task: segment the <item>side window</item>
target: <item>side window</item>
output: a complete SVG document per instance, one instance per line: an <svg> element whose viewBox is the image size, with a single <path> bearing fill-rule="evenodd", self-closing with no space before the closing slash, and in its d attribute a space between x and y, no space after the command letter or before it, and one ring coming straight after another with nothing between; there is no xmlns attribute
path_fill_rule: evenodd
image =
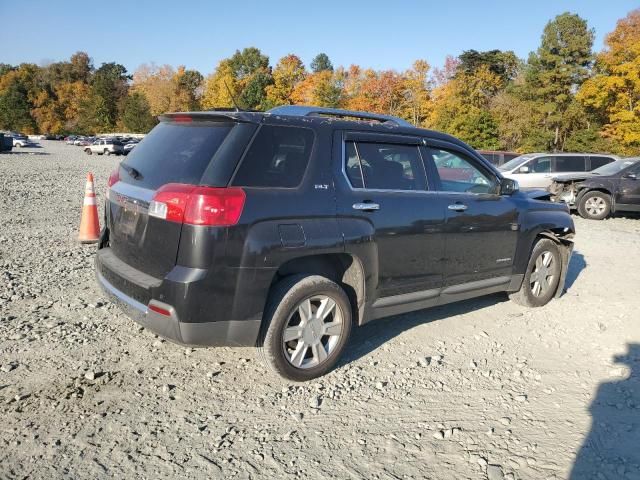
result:
<svg viewBox="0 0 640 480"><path fill-rule="evenodd" d="M591 162L591 166L590 164L592 170L600 167L612 162L614 160L613 159L609 157L595 156L591 156L590 158Z"/></svg>
<svg viewBox="0 0 640 480"><path fill-rule="evenodd" d="M586 157L582 156L556 156L556 172L582 172L586 171Z"/></svg>
<svg viewBox="0 0 640 480"><path fill-rule="evenodd" d="M417 146L394 144L359 142L348 142L347 146L346 171L353 187L358 188L361 184L364 188L371 189L396 190L426 190L422 161Z"/></svg>
<svg viewBox="0 0 640 480"><path fill-rule="evenodd" d="M304 128L263 125L245 155L233 181L233 185L249 187L269 187L292 188L297 187L301 182L309 161L315 134L311 130Z"/></svg>
<svg viewBox="0 0 640 480"><path fill-rule="evenodd" d="M532 160L525 165L529 167L529 173L551 173L551 167L552 157L541 157Z"/></svg>
<svg viewBox="0 0 640 480"><path fill-rule="evenodd" d="M496 185L495 180L485 173L471 161L456 153L433 148L428 150L438 171L441 182L441 191L480 193L494 193L496 189Z"/></svg>
<svg viewBox="0 0 640 480"><path fill-rule="evenodd" d="M362 170L360 164L354 142L346 142L346 161L345 170L351 185L355 188L363 188Z"/></svg>

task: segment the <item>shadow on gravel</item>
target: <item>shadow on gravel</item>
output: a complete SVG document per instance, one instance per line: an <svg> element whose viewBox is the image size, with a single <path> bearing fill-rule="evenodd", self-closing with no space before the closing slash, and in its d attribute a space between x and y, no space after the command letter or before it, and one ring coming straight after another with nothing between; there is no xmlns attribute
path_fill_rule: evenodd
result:
<svg viewBox="0 0 640 480"><path fill-rule="evenodd" d="M589 409L592 419L591 429L584 443L578 453L570 476L571 480L595 478L606 480L621 479L640 479L640 344L629 344L627 355L613 357L616 363L626 365L630 370L629 377L601 384ZM622 378L623 370L614 373Z"/></svg>
<svg viewBox="0 0 640 480"><path fill-rule="evenodd" d="M580 274L587 266L586 260L582 254L578 251L574 251L571 257L567 272L565 283L565 290L569 290L573 285Z"/></svg>
<svg viewBox="0 0 640 480"><path fill-rule="evenodd" d="M489 307L508 300L504 293L498 293L473 299L405 314L372 321L352 331L349 347L343 354L337 367L348 364L367 355L391 339L416 326L464 314L484 308Z"/></svg>
<svg viewBox="0 0 640 480"><path fill-rule="evenodd" d="M49 155L49 153L47 152L34 151L16 150L15 149L10 152L3 152L2 155Z"/></svg>

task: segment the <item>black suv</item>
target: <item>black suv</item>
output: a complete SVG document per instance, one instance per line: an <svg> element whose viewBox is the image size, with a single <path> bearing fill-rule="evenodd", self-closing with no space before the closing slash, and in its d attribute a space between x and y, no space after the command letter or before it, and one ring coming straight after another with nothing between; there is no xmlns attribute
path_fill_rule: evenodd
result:
<svg viewBox="0 0 640 480"><path fill-rule="evenodd" d="M463 142L442 133L419 129L396 117L341 110L290 106L263 113L219 111L167 114L109 178L104 226L96 259L97 279L111 297L119 301L138 322L155 333L182 344L202 346L224 345L257 346L269 366L287 379L306 380L322 375L333 367L347 344L352 325L362 325L370 320L501 291L525 306L540 307L562 292L574 234L574 225L565 205L535 199L533 194L519 193L516 182L505 178L488 162Z"/></svg>

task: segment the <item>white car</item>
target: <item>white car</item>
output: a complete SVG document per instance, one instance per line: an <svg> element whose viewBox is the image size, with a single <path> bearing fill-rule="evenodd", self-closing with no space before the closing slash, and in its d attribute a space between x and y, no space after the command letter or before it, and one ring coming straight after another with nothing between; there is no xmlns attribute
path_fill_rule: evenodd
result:
<svg viewBox="0 0 640 480"><path fill-rule="evenodd" d="M575 174L588 172L619 159L616 155L598 154L560 153L547 154L543 153L534 153L519 156L498 167L504 177L517 180L521 189L546 189L551 185L553 178L559 174Z"/></svg>
<svg viewBox="0 0 640 480"><path fill-rule="evenodd" d="M13 141L13 146L16 147L26 147L31 146L34 144L28 138L28 137L21 135L14 135L13 137L12 135Z"/></svg>
<svg viewBox="0 0 640 480"><path fill-rule="evenodd" d="M123 146L119 141L111 139L98 139L92 144L84 148L85 153L91 155L94 153L101 155L103 154L108 155L114 154L119 155L123 153Z"/></svg>

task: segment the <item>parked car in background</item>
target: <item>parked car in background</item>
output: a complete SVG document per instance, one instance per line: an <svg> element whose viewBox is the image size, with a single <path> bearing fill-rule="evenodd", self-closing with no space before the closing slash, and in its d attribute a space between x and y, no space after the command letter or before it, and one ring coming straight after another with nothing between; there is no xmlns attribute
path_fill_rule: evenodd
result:
<svg viewBox="0 0 640 480"><path fill-rule="evenodd" d="M123 153L123 148L122 144L118 141L113 139L96 139L92 144L85 147L84 150L88 155L95 153L99 155L109 155L114 154L119 155Z"/></svg>
<svg viewBox="0 0 640 480"><path fill-rule="evenodd" d="M547 154L543 153L534 153L519 156L498 167L504 176L518 181L521 189L547 189L551 184L553 177L560 173L584 173L620 159L616 155L596 154L562 153Z"/></svg>
<svg viewBox="0 0 640 480"><path fill-rule="evenodd" d="M123 155L127 155L136 147L139 142L138 140L131 140L124 144L123 149Z"/></svg>
<svg viewBox="0 0 640 480"><path fill-rule="evenodd" d="M596 169L589 173L561 175L554 177L550 190L552 201L563 202L573 209L577 209L581 216L588 219L601 220L613 213L627 211L640 212L640 156L616 161Z"/></svg>
<svg viewBox="0 0 640 480"><path fill-rule="evenodd" d="M481 155L495 166L499 166L517 157L521 155L516 152L500 151L478 150L478 153Z"/></svg>
<svg viewBox="0 0 640 480"><path fill-rule="evenodd" d="M73 135L69 135L71 136L68 136L64 139L66 144L71 145L73 145L75 141L77 138L77 136Z"/></svg>
<svg viewBox="0 0 640 480"><path fill-rule="evenodd" d="M27 147L35 145L26 135L15 133L11 134L11 135L13 142L13 147L19 147L17 148Z"/></svg>
<svg viewBox="0 0 640 480"><path fill-rule="evenodd" d="M209 111L161 115L159 124L117 167L108 180L104 227L96 257L96 278L109 297L146 328L181 344L205 346L222 345L257 346L267 365L286 378L302 382L329 372L348 345L351 328L379 318L503 291L520 305L542 307L562 292L575 228L566 206L536 199L532 193L519 192L515 181L504 177L472 148L450 135L417 128L402 119L377 114L311 107L287 106L264 112Z"/></svg>

